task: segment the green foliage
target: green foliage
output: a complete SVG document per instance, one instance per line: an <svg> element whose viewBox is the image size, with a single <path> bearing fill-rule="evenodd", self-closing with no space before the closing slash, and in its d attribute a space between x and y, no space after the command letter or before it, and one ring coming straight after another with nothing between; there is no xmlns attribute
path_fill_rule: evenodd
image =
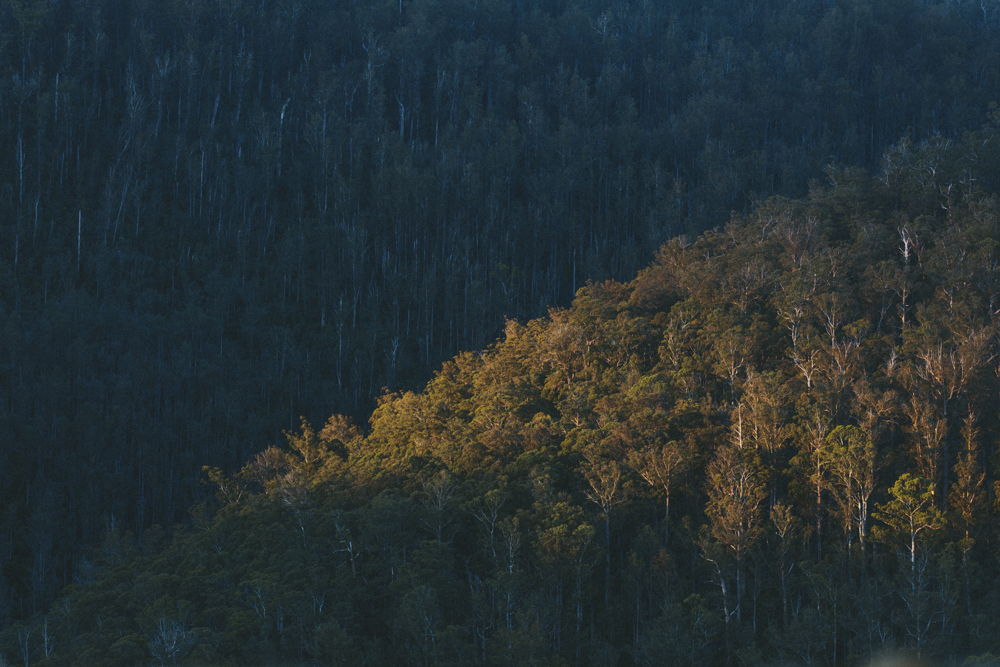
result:
<svg viewBox="0 0 1000 667"><path fill-rule="evenodd" d="M897 543L906 551L911 566L915 565L917 552L927 534L943 527L943 515L934 503L933 481L904 472L889 490L891 500L878 506L880 511L874 513L875 517L887 525L889 529L878 531L878 535L887 541Z"/></svg>

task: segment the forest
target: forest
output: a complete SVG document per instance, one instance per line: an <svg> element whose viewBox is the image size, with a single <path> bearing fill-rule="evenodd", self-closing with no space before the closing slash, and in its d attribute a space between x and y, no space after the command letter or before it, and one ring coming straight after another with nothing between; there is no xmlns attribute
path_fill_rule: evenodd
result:
<svg viewBox="0 0 1000 667"><path fill-rule="evenodd" d="M74 579L52 604L0 633L0 652L27 665L683 665L864 664L890 647L949 664L994 664L1000 651L1000 451L1000 363L997 318L1000 308L1000 198L978 189L976 174L1000 164L1000 110L991 124L959 142L900 143L888 150L878 175L834 167L803 199L771 198L713 231L669 241L633 280L592 282L579 289L571 306L528 321L507 320L502 338L482 351L462 352L445 361L422 390L384 393L364 430L342 414L315 425L305 420L233 472L205 464L201 480L215 495L167 533L157 524L138 535L111 517L96 548L75 564Z"/></svg>
<svg viewBox="0 0 1000 667"><path fill-rule="evenodd" d="M995 271L1000 4L917 0L575 0L260 0L9 0L0 4L0 656L28 664L238 664L285 659L303 662L560 664L854 662L888 644L946 658L994 652L992 572L997 387L992 276ZM732 472L747 495L733 509Z"/></svg>

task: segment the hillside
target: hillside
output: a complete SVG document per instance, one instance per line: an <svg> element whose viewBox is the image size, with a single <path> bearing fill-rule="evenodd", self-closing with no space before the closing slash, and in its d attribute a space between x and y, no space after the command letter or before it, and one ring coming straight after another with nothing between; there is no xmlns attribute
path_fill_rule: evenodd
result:
<svg viewBox="0 0 1000 667"><path fill-rule="evenodd" d="M776 195L799 200L831 162L877 173L886 150L896 142L960 141L983 125L1000 84L1000 4L948 0L599 0L7 0L0 4L0 430L0 629L46 609L69 583L112 519L137 536L156 524L169 529L212 494L198 481L202 465L233 471L297 427L301 416L318 425L334 412L365 423L383 391L417 391L447 359L492 344L510 319L525 322L568 305L586 282L629 281L675 236L694 238ZM994 193L997 172L979 163L973 188Z"/></svg>
<svg viewBox="0 0 1000 667"><path fill-rule="evenodd" d="M9 661L24 650L33 665L264 664L469 665L856 664L889 647L909 648L929 658L955 659L998 652L997 461L999 398L996 315L1000 300L999 201L980 175L996 170L1000 137L993 123L961 141L903 142L889 149L877 174L833 166L802 200L774 198L696 238L674 238L631 282L596 282L579 289L572 306L524 323L509 320L503 337L485 351L461 353L445 363L421 392L385 393L364 430L336 415L320 427L304 422L279 446L255 455L236 475L205 467L217 499L195 509L169 540L155 527L138 542L127 526L109 522L99 552L76 569L75 579L53 606L4 632L0 649Z"/></svg>

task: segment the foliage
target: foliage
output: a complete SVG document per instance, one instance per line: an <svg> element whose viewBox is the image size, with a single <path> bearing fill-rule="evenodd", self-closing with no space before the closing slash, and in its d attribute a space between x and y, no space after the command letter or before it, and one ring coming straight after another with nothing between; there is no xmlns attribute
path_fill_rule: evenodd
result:
<svg viewBox="0 0 1000 667"><path fill-rule="evenodd" d="M890 0L707 1L409 0L405 2L17 0L0 4L0 616L0 663L74 665L313 663L390 664L854 663L888 644L949 658L997 653L997 443L998 181L1000 6L991 3Z"/></svg>
<svg viewBox="0 0 1000 667"><path fill-rule="evenodd" d="M385 393L364 432L340 415L316 430L308 420L232 474L208 465L203 480L217 492L168 538L158 529L137 538L117 521L108 521L99 545L55 602L0 633L0 653L36 664L450 664L772 664L778 661L855 665L893 646L933 658L989 654L996 633L996 507L985 501L998 476L990 456L1000 414L995 335L997 198L976 186L959 195L942 186L975 168L968 151L986 162L997 139L989 126L963 144L904 144L912 168L890 179L831 170L831 186L816 185L805 200L772 200L693 241L676 238L630 283L591 283L579 290L573 306L525 323L508 322L505 338L479 353L458 354L419 392Z"/></svg>

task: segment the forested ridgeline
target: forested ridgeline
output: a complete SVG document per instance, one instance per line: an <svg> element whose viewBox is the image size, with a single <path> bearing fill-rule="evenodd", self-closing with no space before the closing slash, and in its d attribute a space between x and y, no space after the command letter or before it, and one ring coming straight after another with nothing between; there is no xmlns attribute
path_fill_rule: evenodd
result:
<svg viewBox="0 0 1000 667"><path fill-rule="evenodd" d="M667 238L715 226L756 197L776 193L797 196L828 161L874 166L888 143L910 133L915 141L977 127L1000 80L997 61L1000 8L968 2L537 2L158 2L17 0L0 6L0 303L0 418L6 438L0 453L0 623L39 611L72 578L76 563L112 516L138 534L154 523L171 526L201 494L194 481L202 463L232 468L279 439L304 414L316 422L333 411L363 417L381 390L418 387L444 358L492 342L508 318L538 317L552 304L566 304L585 279L629 279ZM995 172L980 170L980 187Z"/></svg>
<svg viewBox="0 0 1000 667"><path fill-rule="evenodd" d="M482 353L461 353L445 363L423 391L385 394L364 432L339 415L318 429L305 423L234 474L206 466L204 478L217 494L167 540L159 527L147 530L140 543L122 524L109 523L99 550L77 565L75 581L52 606L3 632L0 652L27 665L254 664L477 665L678 665L859 664L892 646L947 661L1000 653L1000 608L996 448L1000 394L996 313L1000 302L1000 202L975 184L975 170L992 168L998 135L988 128L960 143L901 144L889 151L878 177L833 167L805 200L772 199L695 240L674 239L631 283L595 282L579 290L572 307L523 324L509 320L503 339Z"/></svg>
<svg viewBox="0 0 1000 667"><path fill-rule="evenodd" d="M1000 8L995 3L879 1L566 3L486 0L438 2L11 0L0 3L0 479L0 626L45 609L63 587L81 576L82 559L112 520L137 536L154 523L172 527L206 492L196 481L203 464L231 470L274 443L304 415L317 424L334 411L363 421L382 391L420 387L445 358L495 341L507 318L543 317L549 305L567 305L586 279L631 279L666 239L725 223L731 211L774 193L798 197L829 161L875 168L888 144L908 135L917 145L937 134L955 139L980 125L1000 81ZM982 191L993 191L994 169L967 174Z"/></svg>

